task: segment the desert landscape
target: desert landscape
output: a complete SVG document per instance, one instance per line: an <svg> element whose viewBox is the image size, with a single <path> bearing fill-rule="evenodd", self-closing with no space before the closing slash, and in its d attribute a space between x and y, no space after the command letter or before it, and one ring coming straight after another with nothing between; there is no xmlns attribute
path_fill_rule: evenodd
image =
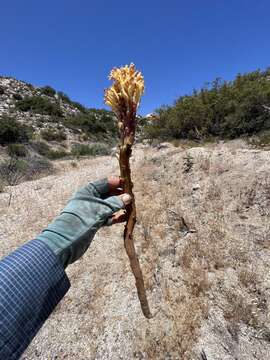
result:
<svg viewBox="0 0 270 360"><path fill-rule="evenodd" d="M136 247L144 275L149 303L154 317L148 320L142 315L133 278L123 244L123 224L104 228L98 232L88 251L81 260L68 267L67 272L71 282L71 288L25 352L21 359L72 359L76 360L105 359L199 359L232 360L267 359L270 349L269 307L270 267L270 181L269 150L265 148L254 148L241 139L198 145L180 141L176 147L170 143L161 143L156 146L141 143L135 145L131 163L137 202L138 220L134 233ZM4 256L41 232L59 213L73 193L81 186L91 181L118 173L118 162L114 155L77 160L61 160L54 163L57 169L55 174L32 181L27 181L12 187L7 186L0 196L0 255Z"/></svg>

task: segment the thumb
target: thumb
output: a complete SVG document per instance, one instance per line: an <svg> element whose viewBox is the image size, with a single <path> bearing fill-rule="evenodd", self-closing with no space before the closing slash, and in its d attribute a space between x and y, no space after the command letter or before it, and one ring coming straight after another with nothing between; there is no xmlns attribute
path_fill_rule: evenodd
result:
<svg viewBox="0 0 270 360"><path fill-rule="evenodd" d="M126 193L122 194L117 197L120 198L124 205L124 207L125 207L131 203L132 202L132 198L130 194Z"/></svg>
<svg viewBox="0 0 270 360"><path fill-rule="evenodd" d="M118 196L112 196L103 201L108 204L108 206L112 209L113 213L120 210L125 208L127 205L131 203L132 199L132 198L129 194L125 193Z"/></svg>
<svg viewBox="0 0 270 360"><path fill-rule="evenodd" d="M123 211L121 215L119 211L119 216L117 217L116 215L117 221L114 221L113 216L114 218L113 214L124 208L131 203L132 199L132 198L129 194L125 193L124 194L117 196L113 196L106 199L106 202L110 204L109 205L112 210L113 207L113 211L111 213L108 217L106 222L104 223L107 225L111 225L116 222L122 222L124 218L125 215Z"/></svg>

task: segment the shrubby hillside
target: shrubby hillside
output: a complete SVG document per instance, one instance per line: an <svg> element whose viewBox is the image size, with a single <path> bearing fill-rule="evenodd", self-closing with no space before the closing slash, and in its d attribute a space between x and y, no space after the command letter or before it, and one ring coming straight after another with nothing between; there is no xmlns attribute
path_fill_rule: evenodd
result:
<svg viewBox="0 0 270 360"><path fill-rule="evenodd" d="M192 95L185 95L178 98L172 106L164 106L157 109L152 121L145 127L145 136L152 139L157 138L166 139L181 138L201 140L211 137L228 138L235 138L245 135L252 135L260 132L269 130L270 126L270 68L265 71L256 71L241 75L239 73L233 81L225 81L219 78L210 83L205 85L202 89L193 91Z"/></svg>
<svg viewBox="0 0 270 360"><path fill-rule="evenodd" d="M39 87L8 77L0 77L0 188L4 185L14 185L23 179L31 179L51 172L53 168L51 160L89 155L102 155L109 154L116 142L117 134L113 113L103 109L89 109L77 102L73 101L64 93L56 90L49 86Z"/></svg>

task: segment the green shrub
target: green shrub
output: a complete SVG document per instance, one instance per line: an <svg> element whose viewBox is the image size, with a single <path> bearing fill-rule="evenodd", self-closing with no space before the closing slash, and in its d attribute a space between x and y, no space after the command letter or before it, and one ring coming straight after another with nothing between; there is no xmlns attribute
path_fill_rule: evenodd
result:
<svg viewBox="0 0 270 360"><path fill-rule="evenodd" d="M33 149L35 151L40 155L47 158L51 160L54 160L62 158L70 155L71 154L63 150L54 150L49 147L45 142L40 141L36 141L31 143L31 146Z"/></svg>
<svg viewBox="0 0 270 360"><path fill-rule="evenodd" d="M47 141L56 141L60 142L65 140L68 138L63 130L45 129L43 130L42 130L40 134L41 134L42 138Z"/></svg>
<svg viewBox="0 0 270 360"><path fill-rule="evenodd" d="M257 71L242 75L238 75L234 81L228 82L217 79L210 84L204 87L199 91L194 91L192 95L185 95L176 100L173 106L162 107L157 110L157 118L144 126L144 136L150 138L155 138L168 139L172 138L203 139L210 137L235 138L244 135L251 135L270 128L270 112L268 109L270 106L270 69L263 72Z"/></svg>
<svg viewBox="0 0 270 360"><path fill-rule="evenodd" d="M5 189L5 184L3 179L1 177L0 180L0 193L3 193Z"/></svg>
<svg viewBox="0 0 270 360"><path fill-rule="evenodd" d="M0 144L3 145L10 143L23 142L28 142L31 138L33 134L33 130L31 127L24 125L20 123L15 119L7 116L3 116L1 117L0 118Z"/></svg>
<svg viewBox="0 0 270 360"><path fill-rule="evenodd" d="M55 160L60 159L66 157L70 155L71 154L63 150L49 150L49 151L46 156L51 160Z"/></svg>
<svg viewBox="0 0 270 360"><path fill-rule="evenodd" d="M80 137L80 141L85 142L89 141L90 139L89 140L89 135L85 133L83 133Z"/></svg>
<svg viewBox="0 0 270 360"><path fill-rule="evenodd" d="M90 156L105 155L109 155L111 151L108 145L103 143L97 143L95 144L90 145L82 144L75 144L72 149L72 154L76 156Z"/></svg>
<svg viewBox="0 0 270 360"><path fill-rule="evenodd" d="M63 99L61 100L63 101L70 104L72 102L70 98L65 93L61 91L58 91L57 93L59 98Z"/></svg>
<svg viewBox="0 0 270 360"><path fill-rule="evenodd" d="M14 143L16 144L9 144L8 147L8 154L11 156L22 157L26 157L28 152L26 146L22 144L18 144Z"/></svg>
<svg viewBox="0 0 270 360"><path fill-rule="evenodd" d="M55 89L51 88L53 87L47 86L43 86L45 87L41 87L40 90L42 94L52 97L54 97L54 96L56 93Z"/></svg>
<svg viewBox="0 0 270 360"><path fill-rule="evenodd" d="M9 159L4 161L0 163L0 177L2 181L5 184L12 186L16 185L23 180L27 171L27 167L28 165L26 161L24 160L19 159L16 157L10 157Z"/></svg>
<svg viewBox="0 0 270 360"><path fill-rule="evenodd" d="M22 100L23 98L20 94L16 93L14 95L13 93L13 98L16 100Z"/></svg>
<svg viewBox="0 0 270 360"><path fill-rule="evenodd" d="M47 157L48 154L50 150L50 148L47 144L47 143L40 141L34 141L36 142L32 142L31 145L32 149L38 153L40 155Z"/></svg>
<svg viewBox="0 0 270 360"><path fill-rule="evenodd" d="M51 174L54 170L52 165L47 159L34 157L23 160L19 159L13 156L6 160L0 163L0 176L2 187L6 185L12 186L16 185L21 182L27 180L33 180L45 175Z"/></svg>
<svg viewBox="0 0 270 360"><path fill-rule="evenodd" d="M259 133L255 136L252 137L248 139L248 143L253 146L257 148L261 148L268 147L269 149L270 145L270 131L265 131L260 133Z"/></svg>
<svg viewBox="0 0 270 360"><path fill-rule="evenodd" d="M78 166L77 162L73 161L72 160L71 165L73 168L77 168Z"/></svg>
<svg viewBox="0 0 270 360"><path fill-rule="evenodd" d="M29 160L27 170L25 175L25 179L27 180L31 180L39 178L43 176L49 175L53 173L54 169L51 163L51 162L46 159L37 157L34 157Z"/></svg>
<svg viewBox="0 0 270 360"><path fill-rule="evenodd" d="M82 112L86 112L87 110L83 105L78 102L73 101L64 93L60 91L57 93L60 99L64 102L76 108Z"/></svg>
<svg viewBox="0 0 270 360"><path fill-rule="evenodd" d="M79 129L83 131L86 135L95 136L105 137L109 139L114 139L117 137L118 131L113 113L105 110L88 109L85 113L81 113L74 116L68 117L70 118L65 119L64 124L75 131Z"/></svg>
<svg viewBox="0 0 270 360"><path fill-rule="evenodd" d="M51 115L59 117L62 117L63 115L62 111L59 105L60 104L53 103L46 98L38 96L34 96L32 97L28 97L16 102L15 107L19 110L24 112L29 111L33 111L31 112L36 113L44 115Z"/></svg>

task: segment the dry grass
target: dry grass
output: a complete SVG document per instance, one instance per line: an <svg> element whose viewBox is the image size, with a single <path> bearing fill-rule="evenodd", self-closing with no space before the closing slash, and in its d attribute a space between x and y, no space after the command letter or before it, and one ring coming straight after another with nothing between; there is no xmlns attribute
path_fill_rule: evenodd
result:
<svg viewBox="0 0 270 360"><path fill-rule="evenodd" d="M267 236L268 230L262 217L269 216L269 188L267 178L270 168L265 168L260 176L254 175L254 169L261 164L248 158L248 154L242 158L242 145L238 152L236 147L226 150L226 144L222 150L217 149L216 154L199 149L189 150L188 156L184 151L176 155L149 159L140 164L140 177L136 179L137 187L145 190L138 194L142 227L142 234L145 244L142 248L154 268L151 258L159 270L157 286L161 288L162 297L165 301L161 306L163 313L173 324L171 333L145 350L150 358L155 358L153 354L162 353L178 354L181 359L193 359L193 350L200 335L200 327L208 315L211 300L211 312L221 308L223 313L223 325L231 334L233 341L239 341L242 323L258 333L262 328L268 334L269 323L265 301L267 287L259 282L261 267L255 266L258 262L254 256L255 252L268 246ZM252 224L257 221L256 235L260 234L261 244L253 242L254 237ZM243 163L250 161L250 170L244 174L239 161ZM246 208L252 209L251 219L245 212ZM168 337L175 339L174 346L168 341ZM242 220L253 220L243 224ZM199 187L192 186L199 182Z"/></svg>

